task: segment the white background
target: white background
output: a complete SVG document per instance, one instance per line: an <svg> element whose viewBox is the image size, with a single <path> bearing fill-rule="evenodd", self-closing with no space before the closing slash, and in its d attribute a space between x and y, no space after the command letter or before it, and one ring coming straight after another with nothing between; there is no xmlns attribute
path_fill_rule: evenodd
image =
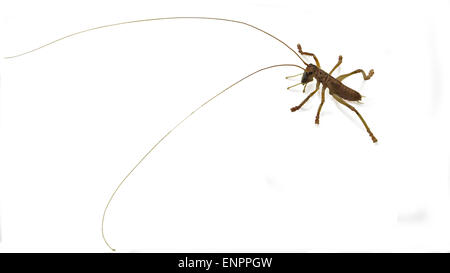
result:
<svg viewBox="0 0 450 273"><path fill-rule="evenodd" d="M228 91L198 112L163 142L126 182L112 202L105 221L105 231L111 245L121 251L388 251L450 251L449 130L449 37L449 1L254 1L2 1L0 7L0 57L15 55L71 33L96 26L124 21L165 16L212 16L245 21L272 33L294 48L299 41L305 50L316 53L324 69L329 71L342 53L343 62L336 75L359 69L375 70L374 78L364 83L359 73L344 82L364 94L363 103L356 105L379 140L378 146L373 144L356 115L327 96L319 127L313 123L320 97L315 97L300 111L291 114L290 107L298 105L305 96L299 88L288 92L285 88L298 82L283 77L300 72L294 68L277 68L257 74ZM262 67L284 63L301 64L296 56L280 43L261 33L245 26L226 22L180 20L133 24L89 32L65 40L20 58L0 60L0 252L64 252L109 251L101 237L101 217L109 196L121 180L154 143L182 118L206 100L242 77Z"/></svg>

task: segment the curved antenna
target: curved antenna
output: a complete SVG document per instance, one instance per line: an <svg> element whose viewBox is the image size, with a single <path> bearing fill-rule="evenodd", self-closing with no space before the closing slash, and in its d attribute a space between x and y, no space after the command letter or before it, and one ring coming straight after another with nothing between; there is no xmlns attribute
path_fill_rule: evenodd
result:
<svg viewBox="0 0 450 273"><path fill-rule="evenodd" d="M271 34L257 27L247 23L235 20L229 19L210 17L163 17L159 18L153 18L137 20L123 22L105 25L100 26L87 29L73 33L57 39L48 43L31 50L12 56L4 57L5 59L9 59L14 58L28 54L43 48L67 38L87 32L99 29L111 27L128 24L144 22L164 20L187 19L211 20L231 22L245 25L255 29L262 32L278 41L295 53L298 58L306 65L307 64L296 51L289 46L284 42L278 38Z"/></svg>
<svg viewBox="0 0 450 273"><path fill-rule="evenodd" d="M244 77L227 87L205 102L195 109L195 110L185 117L179 122L171 129L161 138L152 147L138 162L129 172L118 185L112 194L108 201L103 213L101 229L102 229L102 236L104 241L109 248L113 251L115 250L108 242L105 236L104 231L104 224L105 216L109 206L115 195L127 179L134 171L149 155L157 146L177 128L196 112L213 100L234 86L246 79L262 71L273 68L278 67L292 66L300 68L304 70L304 68L294 64L277 64L279 65L274 65L262 68Z"/></svg>

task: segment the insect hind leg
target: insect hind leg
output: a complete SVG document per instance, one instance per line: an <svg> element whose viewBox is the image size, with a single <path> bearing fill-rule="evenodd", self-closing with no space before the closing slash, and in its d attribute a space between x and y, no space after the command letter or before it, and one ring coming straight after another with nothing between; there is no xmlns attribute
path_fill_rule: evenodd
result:
<svg viewBox="0 0 450 273"><path fill-rule="evenodd" d="M341 81L350 76L354 74L361 73L363 76L364 80L368 80L374 75L374 71L375 70L371 69L368 74L366 74L362 69L358 69L354 71L353 72L341 75L336 78L339 81Z"/></svg>
<svg viewBox="0 0 450 273"><path fill-rule="evenodd" d="M354 112L355 112L362 122L366 129L373 142L375 143L378 141L376 137L374 136L369 127L362 116L361 115L354 107L349 104L343 99L336 95L332 94L333 97L340 103L347 107Z"/></svg>

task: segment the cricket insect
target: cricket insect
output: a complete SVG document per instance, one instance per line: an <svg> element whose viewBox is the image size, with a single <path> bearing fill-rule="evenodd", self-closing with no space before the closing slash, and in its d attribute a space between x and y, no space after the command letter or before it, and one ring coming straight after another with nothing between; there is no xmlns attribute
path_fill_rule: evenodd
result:
<svg viewBox="0 0 450 273"><path fill-rule="evenodd" d="M316 79L316 89L311 93L297 106L291 108L292 113L298 110L319 90L321 83L322 85L321 100L314 123L319 124L320 113L325 100L325 90L328 88L330 94L335 100L344 105L357 114L367 131L373 142L376 143L377 139L373 134L362 116L353 106L345 101L360 101L362 97L361 94L343 84L342 80L354 74L361 73L363 76L364 80L368 80L374 75L374 69L370 70L368 76L361 68L349 73L341 75L335 78L331 75L334 71L342 62L342 56L339 56L337 63L329 73L326 72L320 68L320 64L318 58L312 53L304 52L300 44L296 44L300 54L313 56L316 64L305 64L307 66L303 73L286 77L287 78L295 77L303 74L301 82L292 86L288 87L288 89L302 84L304 85L303 92L305 91L307 84Z"/></svg>
<svg viewBox="0 0 450 273"><path fill-rule="evenodd" d="M329 73L321 69L319 61L315 54L303 51L300 44L297 45L298 53L283 41L271 34L259 28L247 23L235 20L211 17L170 17L154 18L123 22L94 27L70 34L36 48L23 53L5 58L8 59L14 58L28 54L70 37L90 31L116 26L134 23L164 20L189 19L223 21L245 25L261 32L271 37L284 45L297 56L306 67L295 64L279 64L265 67L251 73L230 85L202 104L176 124L151 147L148 151L134 166L122 180L114 190L109 199L104 210L102 218L102 236L105 243L111 250L115 251L106 239L104 229L105 216L111 202L117 192L127 179L134 171L155 149L162 142L177 128L196 112L213 100L228 90L244 80L260 72L277 67L295 67L304 71L302 73L286 77L286 79L296 77L302 75L301 82L287 88L289 89L299 85L304 85L303 92L305 92L307 85L315 79L316 81L316 88L297 106L291 108L292 113L299 110L309 99L319 91L320 85L322 85L321 100L314 123L319 124L320 113L325 101L325 92L327 88L331 96L339 103L347 107L357 115L366 129L373 142L376 143L377 139L373 134L361 114L351 105L346 101L360 101L362 97L361 94L343 84L342 80L352 75L359 73L363 75L364 80L369 80L375 73L371 69L367 75L362 69L358 69L350 73L338 76L336 79L331 75L342 62L342 56L339 56L338 62ZM315 64L308 64L300 55L313 56Z"/></svg>

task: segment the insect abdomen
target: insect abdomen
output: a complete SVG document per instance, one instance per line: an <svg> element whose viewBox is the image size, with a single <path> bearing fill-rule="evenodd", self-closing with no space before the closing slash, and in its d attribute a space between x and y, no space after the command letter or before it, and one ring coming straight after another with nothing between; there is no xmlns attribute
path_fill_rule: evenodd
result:
<svg viewBox="0 0 450 273"><path fill-rule="evenodd" d="M346 86L342 83L339 81L335 79L328 81L328 87L331 94L333 94L337 95L342 98L349 101L360 101L362 97L361 94L354 90Z"/></svg>

